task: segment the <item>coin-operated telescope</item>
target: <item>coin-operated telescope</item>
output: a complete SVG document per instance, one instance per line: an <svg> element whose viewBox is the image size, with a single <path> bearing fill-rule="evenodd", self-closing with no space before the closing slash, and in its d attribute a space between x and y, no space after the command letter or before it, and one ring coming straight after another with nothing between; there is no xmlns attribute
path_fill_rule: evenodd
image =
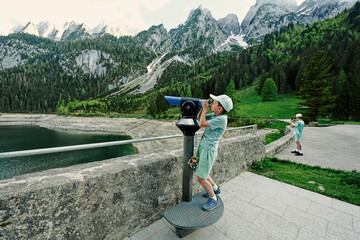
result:
<svg viewBox="0 0 360 240"><path fill-rule="evenodd" d="M182 131L184 136L183 151L183 171L182 194L182 201L176 205L164 211L163 215L166 220L175 227L177 236L181 238L186 236L198 228L207 227L219 220L223 214L224 210L224 205L220 197L218 196L220 204L216 209L212 210L211 214L203 210L201 207L208 199L203 197L201 192L192 197L193 169L188 164L189 159L194 155L194 134L200 129L198 120L196 118L199 107L202 108L202 99L195 98L181 97L165 96L165 99L172 105L176 105L181 107L182 117L175 125Z"/></svg>
<svg viewBox="0 0 360 240"><path fill-rule="evenodd" d="M182 115L182 119L180 119L180 121L176 123L176 126L182 131L185 136L194 136L194 135L200 128L198 122L196 118L197 114L199 108L202 108L201 102L205 100L197 98L182 97L166 96L165 96L165 98L168 102L168 103L172 105L176 105L181 107Z"/></svg>

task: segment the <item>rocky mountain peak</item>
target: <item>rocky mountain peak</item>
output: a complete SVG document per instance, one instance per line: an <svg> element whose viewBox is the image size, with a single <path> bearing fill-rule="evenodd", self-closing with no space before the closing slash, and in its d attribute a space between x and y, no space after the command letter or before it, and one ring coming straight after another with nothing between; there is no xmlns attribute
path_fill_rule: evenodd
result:
<svg viewBox="0 0 360 240"><path fill-rule="evenodd" d="M187 19L184 24L185 25L193 24L194 22L199 21L209 21L214 20L216 21L212 16L210 11L209 10L204 8L200 5L198 8L191 10L191 11Z"/></svg>
<svg viewBox="0 0 360 240"><path fill-rule="evenodd" d="M172 40L173 48L177 49L181 49L185 48L190 45L195 43L200 45L201 47L214 49L224 43L228 37L228 35L226 31L217 20L213 18L210 11L200 6L198 8L191 11L188 18L185 23L180 25L175 29L171 29L169 32Z"/></svg>
<svg viewBox="0 0 360 240"><path fill-rule="evenodd" d="M141 32L136 36L144 43L144 45L156 52L164 52L169 51L169 50L171 46L171 41L170 36L167 31L163 24L158 25L150 27L149 29Z"/></svg>
<svg viewBox="0 0 360 240"><path fill-rule="evenodd" d="M280 29L281 26L285 26L292 22L300 24L308 24L327 18L335 16L346 8L352 7L357 0L305 0L298 8L295 0L257 0L255 5L251 6L251 7L241 24L241 28L245 41L248 41L252 39L260 39L272 31Z"/></svg>
<svg viewBox="0 0 360 240"><path fill-rule="evenodd" d="M227 32L228 35L231 35L231 31L234 35L238 35L240 32L240 28L239 21L237 15L233 14L229 14L224 18L222 18L218 20L218 21L223 29Z"/></svg>

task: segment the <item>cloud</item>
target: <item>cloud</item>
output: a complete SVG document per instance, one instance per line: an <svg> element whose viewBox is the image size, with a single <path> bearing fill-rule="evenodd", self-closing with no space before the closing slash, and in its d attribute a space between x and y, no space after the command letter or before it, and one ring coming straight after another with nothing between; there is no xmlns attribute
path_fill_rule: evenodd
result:
<svg viewBox="0 0 360 240"><path fill-rule="evenodd" d="M158 10L158 9L162 8L165 4L169 2L171 0L151 0L153 1L145 0L137 0L138 3L143 7L150 11Z"/></svg>

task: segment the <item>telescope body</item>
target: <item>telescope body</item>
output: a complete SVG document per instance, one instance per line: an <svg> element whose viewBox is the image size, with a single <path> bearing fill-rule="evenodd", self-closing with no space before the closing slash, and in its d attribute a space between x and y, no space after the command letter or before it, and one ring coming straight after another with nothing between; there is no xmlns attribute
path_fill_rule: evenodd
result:
<svg viewBox="0 0 360 240"><path fill-rule="evenodd" d="M204 99L194 98L184 97L166 96L165 97L165 98L169 104L179 106L181 106L185 101L189 101L194 102L194 103L197 107L202 108L201 102L205 100ZM206 101L208 101L207 99Z"/></svg>

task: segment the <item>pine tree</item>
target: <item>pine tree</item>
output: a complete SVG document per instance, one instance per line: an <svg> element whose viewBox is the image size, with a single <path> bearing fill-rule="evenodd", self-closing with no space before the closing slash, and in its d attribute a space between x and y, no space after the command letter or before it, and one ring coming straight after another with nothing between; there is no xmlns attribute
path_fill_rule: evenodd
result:
<svg viewBox="0 0 360 240"><path fill-rule="evenodd" d="M227 87L226 86L225 94L227 95L234 100L235 95L236 91L235 87L235 83L233 79L231 79Z"/></svg>
<svg viewBox="0 0 360 240"><path fill-rule="evenodd" d="M275 101L277 97L277 88L275 83L273 79L271 78L267 78L265 81L261 91L261 96L263 101Z"/></svg>
<svg viewBox="0 0 360 240"><path fill-rule="evenodd" d="M229 96L233 101L235 104L235 93L236 95L235 83L233 79L231 79L227 87L226 86L225 94ZM236 114L236 112L235 108L227 114L230 116L235 116Z"/></svg>
<svg viewBox="0 0 360 240"><path fill-rule="evenodd" d="M307 108L307 115L310 119L314 121L318 121L319 115L328 116L330 111L333 106L334 101L335 97L332 91L332 88L334 76L331 71L332 65L331 59L327 55L325 51L319 50L312 56L310 60L305 69L302 80L303 80L304 84L300 89L298 93L300 98L306 101L298 104L305 105Z"/></svg>

